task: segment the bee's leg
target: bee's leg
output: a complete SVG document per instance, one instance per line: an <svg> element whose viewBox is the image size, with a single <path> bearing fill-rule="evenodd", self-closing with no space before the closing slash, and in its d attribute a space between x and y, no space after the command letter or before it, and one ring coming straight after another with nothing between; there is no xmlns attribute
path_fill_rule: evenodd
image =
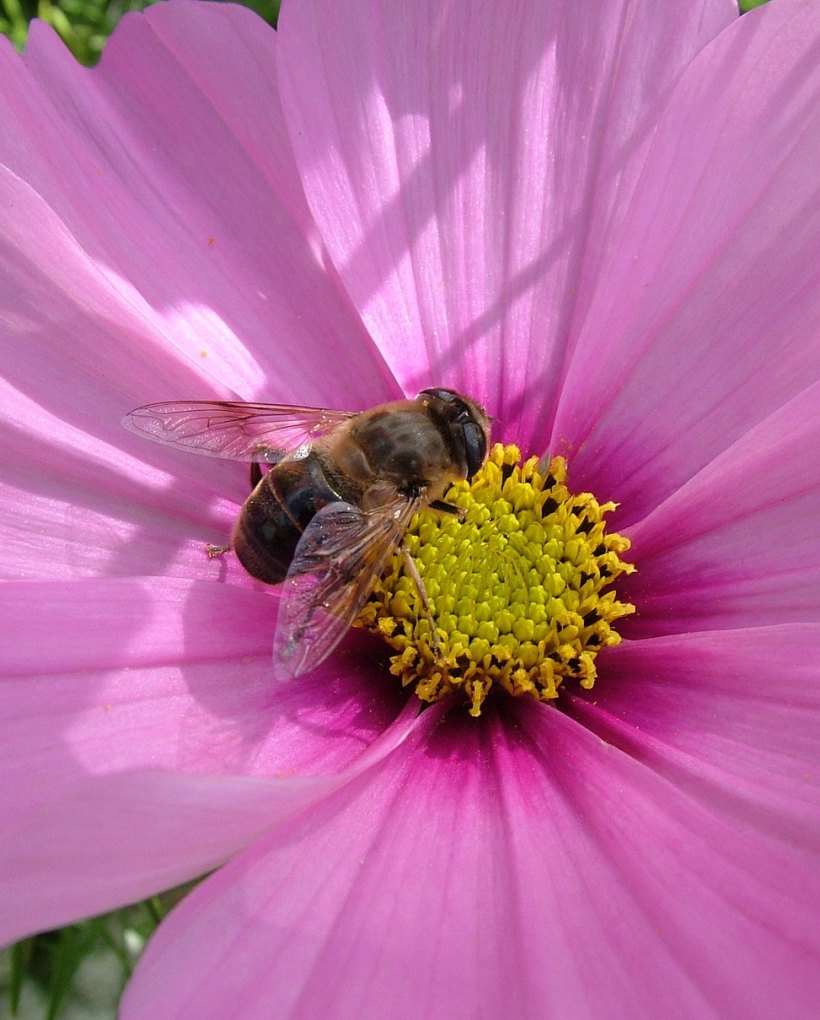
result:
<svg viewBox="0 0 820 1020"><path fill-rule="evenodd" d="M436 511L456 516L462 519L466 516L466 510L441 500L434 500L429 505L430 508Z"/></svg>
<svg viewBox="0 0 820 1020"><path fill-rule="evenodd" d="M221 545L217 546L209 543L206 546L206 550L209 560L225 554L231 550L231 545Z"/></svg>
<svg viewBox="0 0 820 1020"><path fill-rule="evenodd" d="M404 560L405 570L412 580L417 589L423 610L427 618L431 636L431 641L436 658L440 661L444 657L442 648L438 637L434 619L432 615L427 594L423 581L405 544L402 541L400 549Z"/></svg>
<svg viewBox="0 0 820 1020"><path fill-rule="evenodd" d="M262 477L262 472L260 464L255 461L250 463L250 484L252 490L256 488Z"/></svg>
<svg viewBox="0 0 820 1020"><path fill-rule="evenodd" d="M448 503L443 500L433 500L430 504L430 510L438 510L442 513L450 513L454 514L458 517L463 517L466 511L462 510L461 507L454 507L452 503Z"/></svg>

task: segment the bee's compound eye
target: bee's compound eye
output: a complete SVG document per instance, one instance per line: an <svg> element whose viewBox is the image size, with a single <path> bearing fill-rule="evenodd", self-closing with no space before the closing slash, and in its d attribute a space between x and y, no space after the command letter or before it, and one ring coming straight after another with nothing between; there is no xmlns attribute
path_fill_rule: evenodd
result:
<svg viewBox="0 0 820 1020"><path fill-rule="evenodd" d="M466 456L467 474L467 480L471 480L474 475L482 467L487 455L487 440L485 430L476 421L469 421L462 426Z"/></svg>

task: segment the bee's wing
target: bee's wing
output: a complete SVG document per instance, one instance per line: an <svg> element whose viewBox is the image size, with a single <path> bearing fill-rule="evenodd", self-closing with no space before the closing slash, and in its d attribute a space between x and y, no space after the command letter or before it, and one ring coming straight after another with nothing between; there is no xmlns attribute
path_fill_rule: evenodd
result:
<svg viewBox="0 0 820 1020"><path fill-rule="evenodd" d="M247 461L272 462L274 453L284 454L326 433L357 413L310 407L224 401L169 401L142 406L130 412L123 420L125 427L155 441L184 448L192 452L217 457Z"/></svg>
<svg viewBox="0 0 820 1020"><path fill-rule="evenodd" d="M400 542L414 514L423 504L423 500L398 497L394 502L368 513L346 502L331 503L318 512L302 534L287 576L282 586L282 596L274 639L274 669L277 679L288 679L310 671L327 657L346 633L366 601L389 558Z"/></svg>

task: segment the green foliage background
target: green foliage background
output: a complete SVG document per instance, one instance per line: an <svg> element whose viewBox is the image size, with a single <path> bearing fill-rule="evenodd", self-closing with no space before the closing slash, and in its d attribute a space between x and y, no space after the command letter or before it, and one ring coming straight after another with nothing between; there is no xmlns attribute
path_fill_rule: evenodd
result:
<svg viewBox="0 0 820 1020"><path fill-rule="evenodd" d="M116 1003L144 945L158 924L189 886L119 911L53 932L43 933L0 952L0 1016L18 1017L26 1020L102 1020L116 1015ZM7 35L18 49L24 48L30 20L37 17L54 27L79 62L91 65L98 60L105 42L124 13L146 8L158 0L71 0L27 2L23 0L0 0L0 33ZM241 4L254 10L275 27L281 0L246 0ZM760 5L767 0L739 0L741 12Z"/></svg>

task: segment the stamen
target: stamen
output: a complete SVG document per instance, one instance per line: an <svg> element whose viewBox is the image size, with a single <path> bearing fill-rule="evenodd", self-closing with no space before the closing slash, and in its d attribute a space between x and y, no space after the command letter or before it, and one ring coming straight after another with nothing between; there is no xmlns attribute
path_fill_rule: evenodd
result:
<svg viewBox="0 0 820 1020"><path fill-rule="evenodd" d="M408 570L402 553L397 553L389 570L379 581L356 623L380 634L394 651L390 670L423 701L434 702L454 692L462 692L472 716L478 716L489 690L500 687L513 696L529 695L545 702L557 698L561 685L572 679L588 690L596 679L595 657L601 648L621 642L612 624L635 610L631 604L619 602L611 587L620 575L636 569L619 558L629 547L628 539L606 531L604 516L616 508L614 503L599 504L590 493L571 494L566 486L566 461L555 456L544 475L533 457L521 465L518 448L496 444L485 465L472 481L455 484L444 498L462 510L459 516L428 509L417 515L404 539L415 570ZM430 611L426 607L413 572L420 578Z"/></svg>

